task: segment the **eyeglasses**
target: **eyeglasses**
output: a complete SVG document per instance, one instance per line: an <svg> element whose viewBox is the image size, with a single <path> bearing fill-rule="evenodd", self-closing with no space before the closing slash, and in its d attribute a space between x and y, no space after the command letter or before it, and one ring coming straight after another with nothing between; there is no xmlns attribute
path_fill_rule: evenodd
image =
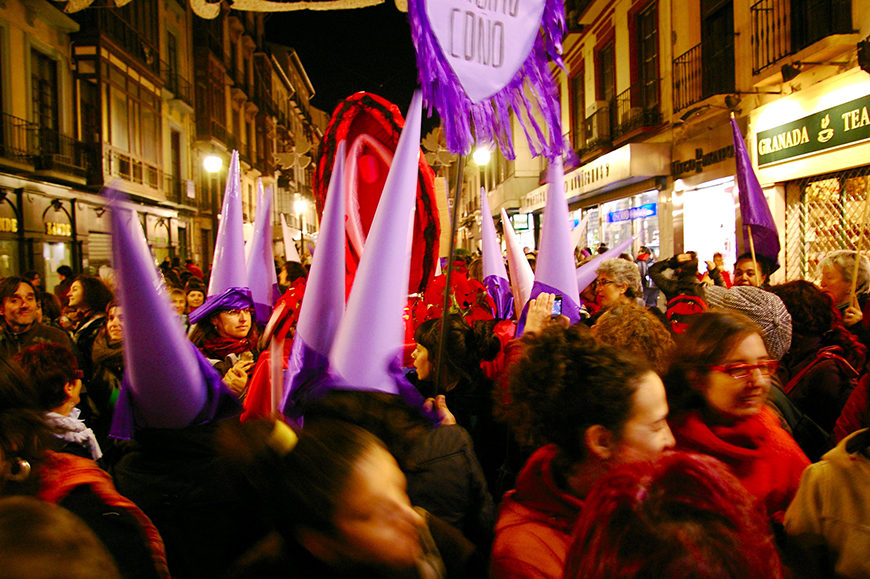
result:
<svg viewBox="0 0 870 579"><path fill-rule="evenodd" d="M618 282L613 281L613 280L601 279L596 279L594 285L598 287L603 287L611 284L615 284Z"/></svg>
<svg viewBox="0 0 870 579"><path fill-rule="evenodd" d="M739 363L722 366L709 366L710 370L722 372L727 374L734 379L743 379L750 375L751 372L756 369L764 376L769 376L775 373L778 367L778 362L774 360L767 360L754 364L745 364Z"/></svg>

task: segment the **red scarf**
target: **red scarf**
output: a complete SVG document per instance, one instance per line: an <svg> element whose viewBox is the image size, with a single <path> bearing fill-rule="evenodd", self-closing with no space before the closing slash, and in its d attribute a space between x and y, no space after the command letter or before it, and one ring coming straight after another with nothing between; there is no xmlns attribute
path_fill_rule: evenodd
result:
<svg viewBox="0 0 870 579"><path fill-rule="evenodd" d="M240 339L218 336L204 338L202 350L209 358L222 360L230 354L239 354L253 349L251 345L248 337Z"/></svg>

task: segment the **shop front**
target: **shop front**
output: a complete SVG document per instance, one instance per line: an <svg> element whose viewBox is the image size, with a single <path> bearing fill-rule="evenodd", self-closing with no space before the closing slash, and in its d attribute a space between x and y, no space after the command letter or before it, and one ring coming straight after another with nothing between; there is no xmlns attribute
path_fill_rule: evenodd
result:
<svg viewBox="0 0 870 579"><path fill-rule="evenodd" d="M629 238L636 237L631 252L633 256L642 244L658 250L663 235L662 228L670 235L668 219L661 219L660 192L663 188L670 168L670 148L669 144L631 143L604 155L570 172L565 175L565 192L569 204L571 227L577 226L585 216L589 217L579 245L594 250L601 244L611 247ZM528 215L529 221L543 210L549 185L543 185L523 196L520 211Z"/></svg>
<svg viewBox="0 0 870 579"><path fill-rule="evenodd" d="M783 245L786 279L818 279L817 265L827 252L840 249L870 250L870 228L867 223L865 202L870 192L870 81L866 73L856 68L756 111L754 140L760 181L774 188L784 201Z"/></svg>

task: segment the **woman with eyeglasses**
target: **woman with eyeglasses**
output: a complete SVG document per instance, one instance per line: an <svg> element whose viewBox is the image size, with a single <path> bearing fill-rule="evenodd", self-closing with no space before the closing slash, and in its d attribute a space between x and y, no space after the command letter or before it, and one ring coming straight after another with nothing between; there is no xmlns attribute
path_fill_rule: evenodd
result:
<svg viewBox="0 0 870 579"><path fill-rule="evenodd" d="M676 440L677 449L711 455L725 463L755 498L758 506L773 522L781 523L786 509L796 492L802 471L810 463L790 434L785 431L773 411L766 405L777 363L768 353L760 328L748 318L735 312L713 312L699 315L677 341L676 355L664 379L671 411L669 421Z"/></svg>
<svg viewBox="0 0 870 579"><path fill-rule="evenodd" d="M643 292L640 275L638 268L633 262L619 258L603 260L597 270L598 277L595 282L596 301L600 306L602 311L615 305L622 303L626 304L635 303L643 296Z"/></svg>

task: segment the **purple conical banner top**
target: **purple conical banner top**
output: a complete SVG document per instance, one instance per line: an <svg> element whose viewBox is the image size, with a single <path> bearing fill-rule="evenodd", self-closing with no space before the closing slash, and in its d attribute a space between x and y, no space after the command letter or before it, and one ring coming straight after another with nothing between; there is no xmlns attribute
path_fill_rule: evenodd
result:
<svg viewBox="0 0 870 579"><path fill-rule="evenodd" d="M238 151L234 150L231 158L217 235L208 290L208 296L216 296L231 288L249 287L245 263L245 246L243 232L243 222Z"/></svg>
<svg viewBox="0 0 870 579"><path fill-rule="evenodd" d="M422 103L420 92L415 91L364 249L349 297L345 316L340 325L329 358L331 369L353 389L399 394L412 406L421 406L422 398L404 377L401 367L401 355L404 341L403 312L407 302L407 292L410 269L411 247L419 162Z"/></svg>
<svg viewBox="0 0 870 579"><path fill-rule="evenodd" d="M732 130L736 167L736 178L739 191L739 202L742 221L742 237L744 252L750 251L749 234L751 228L754 251L756 255L765 257L774 264L771 273L780 267L778 259L781 247L777 228L763 191L752 167L751 161L735 118L732 113L730 121Z"/></svg>
<svg viewBox="0 0 870 579"><path fill-rule="evenodd" d="M320 250L313 256L297 324L295 336L284 378L283 399L279 407L284 414L292 419L298 419L305 400L318 397L329 384L327 376L327 358L345 310L346 229L345 224L346 209L343 183L345 176L346 143L342 140L337 147L319 230L319 240Z"/></svg>
<svg viewBox="0 0 870 579"><path fill-rule="evenodd" d="M561 157L551 160L548 176L549 185L541 228L541 238L535 273L535 280L530 299L542 292L555 293L562 296L562 314L568 318L572 324L580 320L580 300L575 276L574 251L571 242L567 200L565 195L563 163Z"/></svg>
<svg viewBox="0 0 870 579"><path fill-rule="evenodd" d="M123 334L125 371L111 435L118 438L130 438L136 428L166 428L177 429L241 411L238 400L223 384L219 375L186 337L155 267L154 260L137 217L121 198L121 194L109 188L106 194L110 199L113 242L113 261L117 282L115 295L123 310L124 321Z"/></svg>
<svg viewBox="0 0 870 579"><path fill-rule="evenodd" d="M247 260L247 277L254 304L256 320L265 325L271 314L272 307L279 296L274 261L272 242L272 228L271 215L273 191L271 186L263 192L262 180L258 179L258 201L253 234L249 243L249 250Z"/></svg>
<svg viewBox="0 0 870 579"><path fill-rule="evenodd" d="M285 251L285 261L301 263L301 259L296 248L290 228L286 222L285 216L282 212L280 215L282 231L282 235Z"/></svg>
<svg viewBox="0 0 870 579"><path fill-rule="evenodd" d="M506 242L507 257L510 268L510 279L514 303L515 312L518 316L530 298L531 293L534 282L534 273L524 253L505 210L501 208L501 215L503 230Z"/></svg>
<svg viewBox="0 0 870 579"><path fill-rule="evenodd" d="M577 269L575 275L577 282L579 292L583 292L597 277L597 270L601 262L607 259L617 258L628 249L639 235L636 235L621 242L604 253L596 256L583 264Z"/></svg>
<svg viewBox="0 0 870 579"><path fill-rule="evenodd" d="M501 319L510 319L513 315L513 296L510 289L510 284L499 244L488 201L486 190L482 186L480 193L482 249L483 283L496 306L495 317Z"/></svg>

